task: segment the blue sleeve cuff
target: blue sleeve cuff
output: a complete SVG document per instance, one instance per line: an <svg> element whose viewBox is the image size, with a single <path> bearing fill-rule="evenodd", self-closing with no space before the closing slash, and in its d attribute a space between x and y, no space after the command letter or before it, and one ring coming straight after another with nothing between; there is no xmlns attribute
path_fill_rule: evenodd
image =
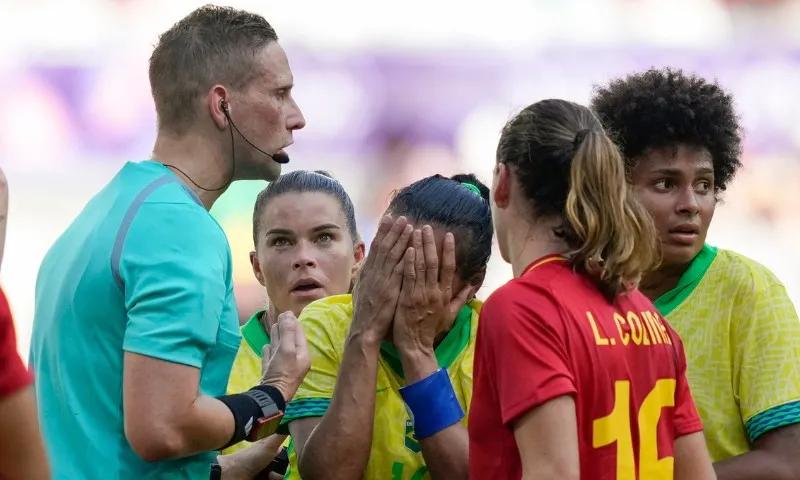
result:
<svg viewBox="0 0 800 480"><path fill-rule="evenodd" d="M764 434L772 430L789 425L800 423L800 401L796 401L771 408L754 416L745 423L745 427L748 438L751 444Z"/></svg>

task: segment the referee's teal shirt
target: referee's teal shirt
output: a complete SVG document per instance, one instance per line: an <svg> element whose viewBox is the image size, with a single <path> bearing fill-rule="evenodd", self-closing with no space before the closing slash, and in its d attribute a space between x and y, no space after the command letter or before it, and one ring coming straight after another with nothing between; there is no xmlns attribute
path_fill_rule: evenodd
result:
<svg viewBox="0 0 800 480"><path fill-rule="evenodd" d="M133 451L124 434L122 382L124 351L200 368L200 393L213 396L223 395L241 338L233 293L230 249L224 232L192 192L183 185L171 171L158 162L128 163L87 205L47 253L37 277L35 315L29 364L34 372L40 419L55 479L138 479L207 479L213 452L180 459L150 463L144 461Z"/></svg>

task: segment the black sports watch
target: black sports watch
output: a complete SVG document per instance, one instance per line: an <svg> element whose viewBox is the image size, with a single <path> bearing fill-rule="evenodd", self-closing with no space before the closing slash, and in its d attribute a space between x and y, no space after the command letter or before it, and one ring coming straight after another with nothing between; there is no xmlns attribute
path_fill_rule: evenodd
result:
<svg viewBox="0 0 800 480"><path fill-rule="evenodd" d="M256 401L262 412L262 416L254 420L252 425L245 426L246 436L247 441L254 442L273 434L277 429L284 414L270 394L260 389L251 389L242 393ZM280 395L280 392L272 386L275 394Z"/></svg>
<svg viewBox="0 0 800 480"><path fill-rule="evenodd" d="M220 465L216 459L210 466L210 473L209 480L222 480L222 469Z"/></svg>

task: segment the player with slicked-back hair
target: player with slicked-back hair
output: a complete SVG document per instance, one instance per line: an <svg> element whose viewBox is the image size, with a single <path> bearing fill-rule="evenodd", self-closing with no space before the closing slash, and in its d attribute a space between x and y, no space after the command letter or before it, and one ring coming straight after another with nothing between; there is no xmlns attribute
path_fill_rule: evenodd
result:
<svg viewBox="0 0 800 480"><path fill-rule="evenodd" d="M241 328L242 340L228 383L228 393L240 392L257 382L261 375L263 345L271 343L270 332L281 312L292 311L297 317L308 304L325 297L349 293L365 254L365 246L357 230L353 203L342 185L326 171L297 170L280 176L258 194L253 211L253 231L254 249L249 256L255 278L263 286L267 305L253 314ZM287 443L285 432L281 431L254 444L242 442L223 451L224 455L218 458L224 476L236 478L284 474L288 465L290 444L280 450L281 445Z"/></svg>

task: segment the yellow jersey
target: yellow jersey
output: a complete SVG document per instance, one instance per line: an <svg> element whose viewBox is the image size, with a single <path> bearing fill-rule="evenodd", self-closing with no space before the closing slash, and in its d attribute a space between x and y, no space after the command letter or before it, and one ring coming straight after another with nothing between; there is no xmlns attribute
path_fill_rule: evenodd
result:
<svg viewBox="0 0 800 480"><path fill-rule="evenodd" d="M659 297L654 303L683 340L687 357L687 375L692 393L704 424L706 441L713 460L718 461L747 452L754 441L768 431L800 421L800 321L783 285L768 269L754 261L736 253L706 245L695 258L674 289Z"/></svg>
<svg viewBox="0 0 800 480"><path fill-rule="evenodd" d="M375 413L371 451L363 478L369 480L420 480L429 478L420 445L413 436L413 424L399 391L405 384L398 352L391 343L383 342L377 370ZM307 338L311 360L311 368L287 409L284 419L288 422L302 418L324 416L332 398L353 314L352 296L348 294L329 297L311 303L303 311L299 319ZM481 302L473 300L461 309L451 329L435 350L439 366L447 370L457 398L464 412L468 413L472 395L474 348ZM290 448L290 465L285 478L294 480L299 479L296 453ZM461 422L466 426L467 414Z"/></svg>

